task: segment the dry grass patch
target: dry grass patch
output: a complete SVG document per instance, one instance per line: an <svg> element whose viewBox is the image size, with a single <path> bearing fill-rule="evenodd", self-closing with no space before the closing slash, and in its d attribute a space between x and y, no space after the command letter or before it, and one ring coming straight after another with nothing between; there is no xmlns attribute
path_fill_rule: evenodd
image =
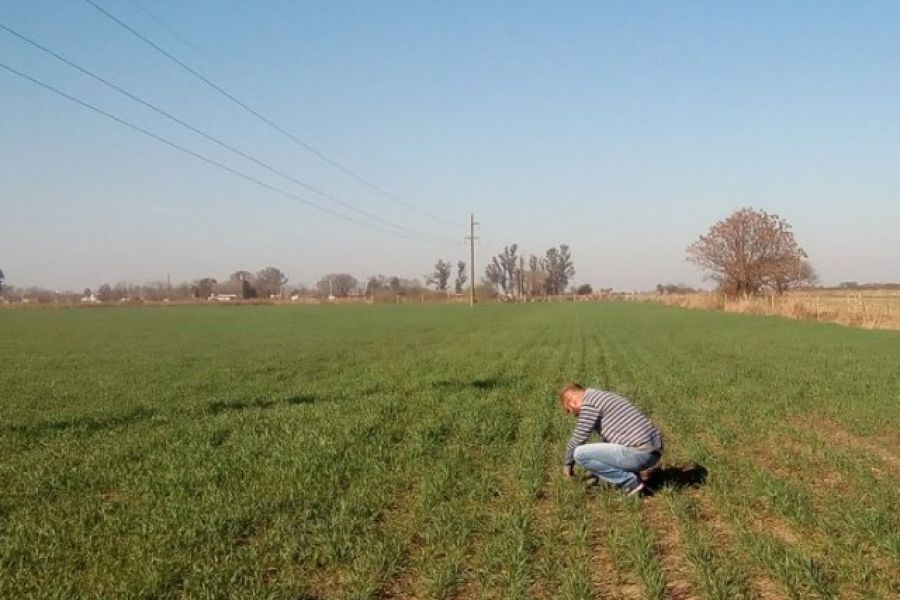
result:
<svg viewBox="0 0 900 600"><path fill-rule="evenodd" d="M479 599L484 597L484 593L483 589L478 581L470 577L466 577L462 583L456 589L452 597L455 600L472 600Z"/></svg>
<svg viewBox="0 0 900 600"><path fill-rule="evenodd" d="M650 302L695 309L720 310L733 313L779 316L794 319L813 320L869 329L900 329L900 295L887 298L862 296L847 298L843 295L823 294L789 294L782 296L758 296L730 299L720 294L710 293L689 294L639 294L632 298L638 301Z"/></svg>
<svg viewBox="0 0 900 600"><path fill-rule="evenodd" d="M643 587L634 579L628 576L617 568L615 559L601 538L592 546L591 567L591 581L600 598L615 598L625 600L640 600L644 598Z"/></svg>
<svg viewBox="0 0 900 600"><path fill-rule="evenodd" d="M383 599L410 600L414 600L419 597L416 592L417 586L417 582L420 576L414 569L406 569L397 574L383 585L382 593L378 596Z"/></svg>

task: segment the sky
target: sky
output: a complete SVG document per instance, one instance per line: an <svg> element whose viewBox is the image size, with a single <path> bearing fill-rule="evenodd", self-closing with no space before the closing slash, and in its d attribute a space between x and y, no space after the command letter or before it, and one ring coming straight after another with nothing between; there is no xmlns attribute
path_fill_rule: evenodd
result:
<svg viewBox="0 0 900 600"><path fill-rule="evenodd" d="M182 281L275 265L295 284L311 285L326 272L423 277L438 259L467 260L468 215L479 221L476 266L512 242L528 256L565 242L572 248L577 283L639 291L667 282L704 285L703 273L685 260L685 248L717 221L744 206L759 208L788 219L823 283L900 280L900 8L895 2L528 2L95 0L99 5L303 143L291 140L222 96L82 0L7 0L0 11L1 23L290 177L286 179L137 104L0 29L0 62L288 195L203 162L0 68L0 264L8 284L77 290L115 282ZM322 191L328 198L300 187L298 181Z"/></svg>

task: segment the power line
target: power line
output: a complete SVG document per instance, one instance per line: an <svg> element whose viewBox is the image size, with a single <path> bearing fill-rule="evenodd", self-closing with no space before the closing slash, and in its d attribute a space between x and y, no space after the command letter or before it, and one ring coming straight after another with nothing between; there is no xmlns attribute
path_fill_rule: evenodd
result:
<svg viewBox="0 0 900 600"><path fill-rule="evenodd" d="M383 196L423 215L434 221L447 225L455 225L452 221L433 215L413 204L402 200L366 178L331 158L307 142L301 139L242 101L219 85L208 78L139 32L98 4L93 0L83 0L98 11L152 48L166 57L211 88L286 137L312 153L320 159L334 167Z"/></svg>
<svg viewBox="0 0 900 600"><path fill-rule="evenodd" d="M254 95L260 102L265 100L249 86L245 80L238 76L219 61L204 51L196 44L190 41L172 26L159 16L137 0L131 0L131 3L154 22L182 44L204 59L216 68L223 74L228 76L234 80L247 91Z"/></svg>
<svg viewBox="0 0 900 600"><path fill-rule="evenodd" d="M121 124L148 137L154 139L193 157L278 194L301 202L320 211L344 220L394 236L420 242L432 242L432 240L424 240L399 233L355 218L335 211L298 195L269 184L192 150L130 122L35 78L4 63L0 62L0 68L16 75L60 96Z"/></svg>
<svg viewBox="0 0 900 600"><path fill-rule="evenodd" d="M419 236L429 239L435 239L428 235L394 223L377 215L358 208L350 203L316 188L262 161L200 129L113 83L42 45L29 37L1 23L1 29L71 67L163 116L214 143L308 190L332 201L354 212L411 235ZM438 240L446 242L449 240Z"/></svg>

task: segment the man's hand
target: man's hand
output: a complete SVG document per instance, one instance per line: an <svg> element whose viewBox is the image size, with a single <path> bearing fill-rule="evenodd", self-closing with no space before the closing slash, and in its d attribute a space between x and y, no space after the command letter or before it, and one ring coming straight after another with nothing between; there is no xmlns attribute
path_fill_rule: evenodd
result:
<svg viewBox="0 0 900 600"><path fill-rule="evenodd" d="M565 465L563 468L563 477L568 480L572 478L573 476L573 465Z"/></svg>

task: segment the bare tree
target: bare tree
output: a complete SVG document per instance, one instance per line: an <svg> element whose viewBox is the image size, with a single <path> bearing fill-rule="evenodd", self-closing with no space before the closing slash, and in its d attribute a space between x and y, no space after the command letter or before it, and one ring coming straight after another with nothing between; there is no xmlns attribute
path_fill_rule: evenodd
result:
<svg viewBox="0 0 900 600"><path fill-rule="evenodd" d="M400 286L403 293L414 294L423 292L425 289L420 280L415 278L408 279L404 278L400 278Z"/></svg>
<svg viewBox="0 0 900 600"><path fill-rule="evenodd" d="M403 286L402 282L400 278L396 276L389 277L388 283L389 287L394 294L399 294L403 293Z"/></svg>
<svg viewBox="0 0 900 600"><path fill-rule="evenodd" d="M457 261L457 267L455 283L455 290L456 294L461 294L463 291L464 285L468 278L466 272L466 261Z"/></svg>
<svg viewBox="0 0 900 600"><path fill-rule="evenodd" d="M231 274L229 278L231 282L240 282L240 296L244 299L256 298L258 294L255 284L255 277L250 271L240 270Z"/></svg>
<svg viewBox="0 0 900 600"><path fill-rule="evenodd" d="M235 272L230 275L229 279L233 281L246 281L252 284L254 280L254 275L250 271L240 270Z"/></svg>
<svg viewBox="0 0 900 600"><path fill-rule="evenodd" d="M806 262L807 255L797 243L789 223L776 215L750 208L743 208L715 224L710 229L688 248L688 260L709 272L708 277L718 283L721 290L730 295L744 295L755 294L767 286L777 293L782 293L790 287L811 279L814 275L812 269Z"/></svg>
<svg viewBox="0 0 900 600"><path fill-rule="evenodd" d="M280 294L283 287L289 280L282 271L275 267L269 266L257 272L255 279L255 285L259 294L263 297L267 297Z"/></svg>
<svg viewBox="0 0 900 600"><path fill-rule="evenodd" d="M213 295L217 281L216 279L207 277L199 279L196 283L196 297L206 299Z"/></svg>
<svg viewBox="0 0 900 600"><path fill-rule="evenodd" d="M485 272L483 282L496 293L501 290L505 290L507 284L504 278L504 273L495 256L490 263L489 262L485 268Z"/></svg>
<svg viewBox="0 0 900 600"><path fill-rule="evenodd" d="M544 284L546 277L546 273L538 256L530 254L528 262L528 268L525 274L525 281L529 296L539 296L544 288Z"/></svg>
<svg viewBox="0 0 900 600"><path fill-rule="evenodd" d="M670 294L693 294L701 291L684 284L677 284L669 283L667 284L657 284L656 288L656 293L661 295Z"/></svg>
<svg viewBox="0 0 900 600"><path fill-rule="evenodd" d="M366 294L369 296L377 294L379 292L390 292L398 296L422 291L422 285L420 281L416 279L407 279L396 276L387 277L383 275L377 275L369 278L366 285Z"/></svg>
<svg viewBox="0 0 900 600"><path fill-rule="evenodd" d="M25 289L23 295L24 297L42 304L54 302L60 296L57 292L36 286L32 286Z"/></svg>
<svg viewBox="0 0 900 600"><path fill-rule="evenodd" d="M112 289L112 300L119 300L128 299L130 296L129 285L125 282L117 282Z"/></svg>
<svg viewBox="0 0 900 600"><path fill-rule="evenodd" d="M365 293L367 297L370 297L389 288L388 280L382 275L373 276L368 277L366 285Z"/></svg>
<svg viewBox="0 0 900 600"><path fill-rule="evenodd" d="M106 302L112 300L113 294L112 288L109 284L103 283L98 289L96 297L99 301Z"/></svg>
<svg viewBox="0 0 900 600"><path fill-rule="evenodd" d="M170 296L170 286L167 281L152 281L141 285L126 285L125 290L127 297L134 300L162 301ZM116 286L112 290L116 292Z"/></svg>
<svg viewBox="0 0 900 600"><path fill-rule="evenodd" d="M558 248L551 248L546 251L545 257L541 260L541 266L546 274L544 285L547 294L552 295L564 293L570 279L575 275L575 271L569 246L565 244L561 244Z"/></svg>
<svg viewBox="0 0 900 600"><path fill-rule="evenodd" d="M426 282L429 285L434 285L436 291L443 292L447 290L448 284L451 274L452 268L451 263L440 258L434 266L434 271L427 277Z"/></svg>
<svg viewBox="0 0 900 600"><path fill-rule="evenodd" d="M485 269L485 282L487 283L497 291L501 291L504 295L508 296L517 289L517 284L519 277L519 261L517 253L518 246L515 243L505 247L501 253L491 259Z"/></svg>
<svg viewBox="0 0 900 600"><path fill-rule="evenodd" d="M519 261L517 253L518 245L514 243L506 247L503 250L496 258L504 273L504 280L506 284L503 291L508 295L516 290L519 277Z"/></svg>
<svg viewBox="0 0 900 600"><path fill-rule="evenodd" d="M776 295L781 295L793 288L816 284L818 278L816 272L804 256L793 259L787 259L779 264L773 265L772 271L766 278L766 284Z"/></svg>
<svg viewBox="0 0 900 600"><path fill-rule="evenodd" d="M349 274L341 273L336 273L324 276L317 282L316 287L321 295L326 296L332 294L336 297L346 297L357 288L358 283L355 277Z"/></svg>

